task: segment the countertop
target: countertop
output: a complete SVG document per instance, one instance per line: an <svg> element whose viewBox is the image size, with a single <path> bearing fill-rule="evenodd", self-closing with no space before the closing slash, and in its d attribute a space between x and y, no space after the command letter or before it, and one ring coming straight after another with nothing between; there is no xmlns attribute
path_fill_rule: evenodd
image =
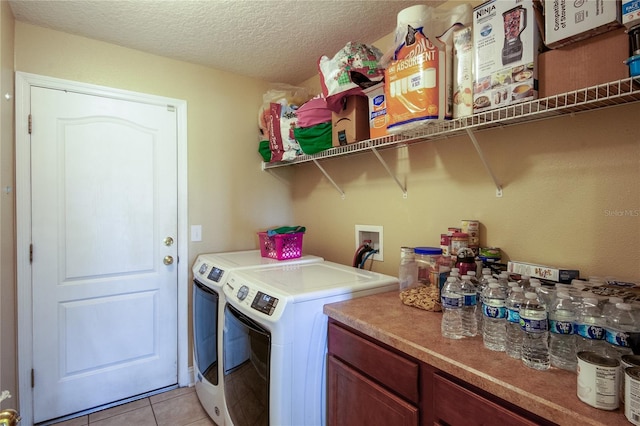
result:
<svg viewBox="0 0 640 426"><path fill-rule="evenodd" d="M430 312L402 304L397 292L388 292L330 304L324 306L324 313L334 319L373 338L501 398L540 416L562 425L630 425L625 416L622 407L614 411L607 411L594 408L580 401L576 394L577 373L552 368L546 371L537 371L524 366L520 360L512 359L503 352L495 352L484 348L481 336L456 340L443 338L440 333L441 313Z"/></svg>

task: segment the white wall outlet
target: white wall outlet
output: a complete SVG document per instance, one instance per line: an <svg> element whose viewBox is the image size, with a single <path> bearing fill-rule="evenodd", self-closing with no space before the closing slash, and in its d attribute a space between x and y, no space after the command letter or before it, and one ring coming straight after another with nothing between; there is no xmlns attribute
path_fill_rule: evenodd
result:
<svg viewBox="0 0 640 426"><path fill-rule="evenodd" d="M194 242L198 242L202 241L202 226L200 225L192 225L191 228L191 241Z"/></svg>
<svg viewBox="0 0 640 426"><path fill-rule="evenodd" d="M357 250L362 245L365 240L370 240L373 248L379 251L371 257L373 260L383 262L383 226L367 225L355 225L355 248Z"/></svg>

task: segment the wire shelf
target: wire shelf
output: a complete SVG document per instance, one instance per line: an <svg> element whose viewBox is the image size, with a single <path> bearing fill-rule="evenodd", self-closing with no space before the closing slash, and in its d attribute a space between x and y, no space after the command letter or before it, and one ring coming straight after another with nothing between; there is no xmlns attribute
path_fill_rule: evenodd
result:
<svg viewBox="0 0 640 426"><path fill-rule="evenodd" d="M412 130L379 138L366 140L343 146L331 148L312 155L301 155L291 161L262 163L262 170L288 166L328 158L343 156L379 148L399 147L411 143L421 142L466 134L468 130L481 130L535 121L640 101L640 79L629 78L530 101L451 120L426 123Z"/></svg>

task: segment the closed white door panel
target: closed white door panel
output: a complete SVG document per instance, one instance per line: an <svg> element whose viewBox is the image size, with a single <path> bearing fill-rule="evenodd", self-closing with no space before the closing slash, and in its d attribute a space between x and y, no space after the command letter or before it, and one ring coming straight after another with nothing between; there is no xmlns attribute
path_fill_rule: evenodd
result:
<svg viewBox="0 0 640 426"><path fill-rule="evenodd" d="M177 238L177 216L176 116L171 108L135 102L34 87L31 92L33 125L32 136L32 197L33 291L34 421L39 422L99 406L177 383L177 244L165 245L165 237ZM164 256L172 256L175 262L166 266Z"/></svg>

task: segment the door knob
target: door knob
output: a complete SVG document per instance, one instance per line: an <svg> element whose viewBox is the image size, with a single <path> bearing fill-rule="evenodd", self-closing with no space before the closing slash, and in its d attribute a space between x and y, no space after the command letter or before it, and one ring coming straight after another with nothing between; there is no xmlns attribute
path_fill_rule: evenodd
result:
<svg viewBox="0 0 640 426"><path fill-rule="evenodd" d="M166 265L171 265L173 262L173 257L169 255L168 255L164 257L163 262Z"/></svg>
<svg viewBox="0 0 640 426"><path fill-rule="evenodd" d="M163 241L166 246L172 246L174 241L172 237L168 236Z"/></svg>

